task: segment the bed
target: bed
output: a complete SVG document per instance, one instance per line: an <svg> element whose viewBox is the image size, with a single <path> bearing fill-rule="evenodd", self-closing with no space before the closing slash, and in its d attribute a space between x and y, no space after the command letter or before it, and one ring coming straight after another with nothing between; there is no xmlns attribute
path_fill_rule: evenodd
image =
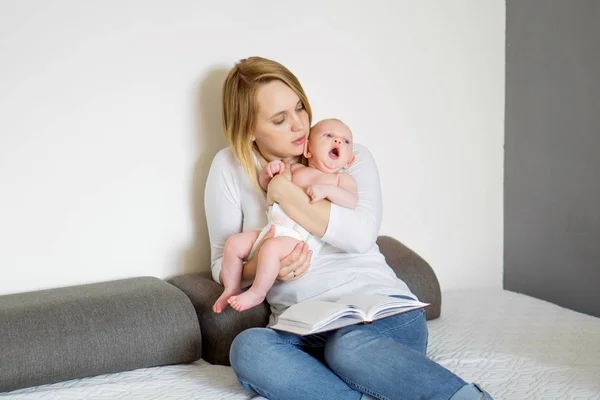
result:
<svg viewBox="0 0 600 400"><path fill-rule="evenodd" d="M443 310L440 318L428 322L430 333L428 354L432 358L468 381L478 382L497 399L511 400L528 399L600 399L600 318L584 315L535 298L503 290L469 290L447 291L443 293ZM0 399L24 400L29 399L193 399L262 399L244 391L237 382L230 367L212 365L203 360L188 364L141 369L22 389L0 395Z"/></svg>

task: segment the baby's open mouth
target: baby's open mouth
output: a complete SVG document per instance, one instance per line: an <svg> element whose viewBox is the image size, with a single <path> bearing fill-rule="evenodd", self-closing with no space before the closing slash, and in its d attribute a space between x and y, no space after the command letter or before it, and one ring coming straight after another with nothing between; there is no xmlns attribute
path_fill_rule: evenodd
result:
<svg viewBox="0 0 600 400"><path fill-rule="evenodd" d="M334 159L335 160L339 158L339 149L337 148L333 148L329 153L330 158Z"/></svg>

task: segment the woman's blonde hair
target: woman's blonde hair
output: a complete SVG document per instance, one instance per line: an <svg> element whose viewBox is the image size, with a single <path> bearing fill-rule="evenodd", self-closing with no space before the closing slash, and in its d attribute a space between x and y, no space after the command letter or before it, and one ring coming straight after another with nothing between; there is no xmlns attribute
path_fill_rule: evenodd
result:
<svg viewBox="0 0 600 400"><path fill-rule="evenodd" d="M306 95L297 77L284 66L277 62L259 57L251 57L241 60L231 69L223 85L223 97L222 118L225 136L235 156L240 162L254 184L258 188L258 171L253 158L253 149L255 144L251 139L251 134L254 127L256 114L258 110L256 99L256 92L259 85L275 80L283 82L298 95L309 117L309 127L312 121L312 112Z"/></svg>

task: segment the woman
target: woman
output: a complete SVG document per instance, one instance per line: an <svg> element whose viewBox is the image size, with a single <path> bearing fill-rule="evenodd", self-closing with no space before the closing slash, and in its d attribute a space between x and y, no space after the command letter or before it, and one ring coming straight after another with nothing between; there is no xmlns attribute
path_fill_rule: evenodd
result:
<svg viewBox="0 0 600 400"><path fill-rule="evenodd" d="M324 200L311 204L307 195L283 176L273 177L266 194L257 188L257 172L270 161L280 159L287 163L299 162L311 123L311 108L298 79L280 63L257 57L241 60L230 72L223 86L223 119L225 134L231 146L215 155L206 185L205 204L210 239L213 277L219 284L223 246L228 237L237 232L262 229L266 222L265 212L269 204L277 202L289 216L313 234L312 240L326 242L315 260L311 260L310 245L298 245L291 254L281 260L279 279L267 296L272 312L269 327L288 306L307 299L334 300L343 295L355 293L415 297L386 263L376 244L382 215L381 191L377 169L371 154L363 146L355 145L356 161L348 171L357 181L359 201L355 210L346 209ZM492 399L487 394L426 357L427 333L424 311L418 310L366 324L355 325L334 331L303 337L266 328L249 329L237 336L232 345L230 356L231 364L242 386L269 399L357 399L375 397L381 399ZM251 281L256 271L256 256L244 265L243 278Z"/></svg>

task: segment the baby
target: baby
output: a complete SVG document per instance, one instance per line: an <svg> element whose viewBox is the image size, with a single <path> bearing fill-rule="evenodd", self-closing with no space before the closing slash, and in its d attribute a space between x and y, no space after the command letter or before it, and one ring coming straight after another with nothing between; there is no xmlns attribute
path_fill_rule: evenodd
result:
<svg viewBox="0 0 600 400"><path fill-rule="evenodd" d="M261 304L278 276L281 259L288 255L300 241L306 242L311 234L288 217L275 202L268 210L269 224L261 231L251 231L235 234L229 237L224 248L222 264L222 278L225 290L213 306L213 312L220 313L228 304L238 311L243 311ZM308 168L300 163L294 164L286 172L284 163L280 160L271 161L260 171L259 182L262 189L266 191L269 183L274 175L283 174L290 178L294 184L304 189L313 202L326 198L335 204L352 209L356 207L358 199L356 182L352 176L341 171L351 166L354 161L352 138L352 132L344 123L336 119L328 119L319 122L312 128L304 149L304 155L308 160ZM258 245L273 225L275 226L275 236L267 240L262 246L258 254L256 275L252 286L245 292L241 294L240 285L244 259L252 258Z"/></svg>

